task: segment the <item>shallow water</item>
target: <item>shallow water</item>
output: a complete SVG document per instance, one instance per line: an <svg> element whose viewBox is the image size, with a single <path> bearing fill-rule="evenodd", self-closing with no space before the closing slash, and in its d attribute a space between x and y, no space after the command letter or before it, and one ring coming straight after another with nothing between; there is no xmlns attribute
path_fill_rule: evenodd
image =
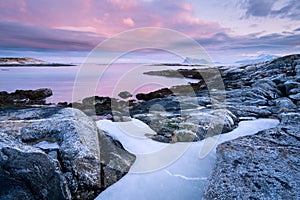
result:
<svg viewBox="0 0 300 200"><path fill-rule="evenodd" d="M53 96L47 99L48 101L53 103L66 101L68 102L80 100L88 96L95 96L93 95L104 96L117 97L118 93L126 90L134 94L148 92L158 89L175 85L184 84L191 82L197 82L197 80L181 78L170 78L144 75L143 72L154 70L173 69L183 68L180 66L174 66L170 67L166 66L149 66L138 64L122 64L102 65L90 64L88 65L83 65L63 67L4 67L0 67L0 91L5 91L12 92L18 89L27 89L50 88L53 90Z"/></svg>
<svg viewBox="0 0 300 200"><path fill-rule="evenodd" d="M120 140L126 150L135 154L138 158L131 168L129 173L120 180L101 193L96 199L99 200L113 200L118 199L127 200L141 200L139 199L150 200L154 199L163 200L178 200L187 199L192 200L201 199L208 178L216 162L216 146L221 143L242 136L255 134L259 131L277 126L280 121L272 119L259 119L251 121L241 121L236 129L228 133L212 137L198 142L188 143L184 143L166 144L153 141L144 137L144 133L154 133L147 125L135 119L130 122L122 122L116 123L106 120L101 120L97 122L98 127L105 131L113 137ZM162 151L171 147L175 151L179 149L180 157L178 151L173 154L166 154ZM153 167L149 171L149 165Z"/></svg>

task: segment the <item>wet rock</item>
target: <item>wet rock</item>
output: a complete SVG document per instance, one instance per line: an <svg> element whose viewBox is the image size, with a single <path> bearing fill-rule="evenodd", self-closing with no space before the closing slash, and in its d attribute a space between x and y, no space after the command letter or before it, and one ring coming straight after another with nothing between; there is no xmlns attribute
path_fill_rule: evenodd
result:
<svg viewBox="0 0 300 200"><path fill-rule="evenodd" d="M36 105L34 104L40 105L44 105L46 102L46 98L51 96L52 94L52 90L48 88L41 88L43 89L31 90L17 90L14 92L10 93L4 92L0 92L0 106L17 106Z"/></svg>
<svg viewBox="0 0 300 200"><path fill-rule="evenodd" d="M164 88L153 92L151 92L147 94L140 93L136 95L136 97L138 100L142 100L147 101L152 99L161 98L173 95L173 94L172 90L171 90L167 88Z"/></svg>
<svg viewBox="0 0 300 200"><path fill-rule="evenodd" d="M116 113L121 113L122 116L129 116L129 107L135 104L135 100L131 100L127 101L121 100L115 98L105 97L94 96L92 97L83 98L82 103L76 102L72 103L67 106L79 109L89 116L95 116L95 115L104 117L109 115L113 116L115 112Z"/></svg>

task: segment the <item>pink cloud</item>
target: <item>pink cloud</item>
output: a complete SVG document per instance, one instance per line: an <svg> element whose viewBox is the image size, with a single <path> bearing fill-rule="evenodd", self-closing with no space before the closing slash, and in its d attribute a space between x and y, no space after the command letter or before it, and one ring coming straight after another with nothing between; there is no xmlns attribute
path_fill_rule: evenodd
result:
<svg viewBox="0 0 300 200"><path fill-rule="evenodd" d="M129 0L123 1L125 0L108 0L108 2L109 2L113 5L121 9L126 9L133 8L137 6L139 2L138 0Z"/></svg>
<svg viewBox="0 0 300 200"><path fill-rule="evenodd" d="M130 27L134 27L135 26L135 22L130 18L125 18L124 20L123 18L123 23L128 26Z"/></svg>
<svg viewBox="0 0 300 200"><path fill-rule="evenodd" d="M61 27L74 27L93 27L94 32L110 36L127 30L133 27L147 27L152 26L169 28L181 31L192 36L204 34L205 35L211 35L221 31L227 31L215 23L210 23L202 21L193 15L193 5L183 1L182 2L167 0L161 1L155 0L151 1L135 0L130 0L126 1L120 0L105 0L101 1L95 0L78 1L68 0L62 1L58 0L46 1L24 0L22 1L2 1L0 4L0 18L4 21L6 20L41 26L46 26L50 28Z"/></svg>

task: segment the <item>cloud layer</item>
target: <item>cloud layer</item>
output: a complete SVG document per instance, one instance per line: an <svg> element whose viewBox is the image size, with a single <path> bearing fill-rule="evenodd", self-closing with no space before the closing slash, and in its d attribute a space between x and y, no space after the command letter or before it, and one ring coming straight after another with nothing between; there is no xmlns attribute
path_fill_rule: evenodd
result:
<svg viewBox="0 0 300 200"><path fill-rule="evenodd" d="M245 0L241 2L241 7L245 8L246 10L245 16L248 17L252 16L259 17L266 17L268 16L282 18L288 18L294 20L299 20L300 18L300 1L296 0L280 0L276 1L272 0Z"/></svg>
<svg viewBox="0 0 300 200"><path fill-rule="evenodd" d="M279 32L269 33L264 34L265 30L259 30L254 34L238 35L234 34L230 27L224 27L222 21L205 20L201 19L201 12L210 12L214 15L222 15L225 13L215 13L213 6L210 10L196 10L197 0L174 1L172 0L130 0L126 1L120 0L105 0L101 1L95 0L63 0L40 1L32 0L16 0L14 1L0 1L0 49L43 51L53 50L76 51L89 51L102 41L116 34L133 28L150 27L161 27L173 29L181 32L192 37L202 45L209 51L230 54L234 53L238 54L262 51L269 52L296 52L300 50L300 27L294 27L293 30L287 31L283 29ZM250 24L250 18L273 18L289 20L296 23L300 20L300 1L296 0L281 0L277 1L267 0L243 0L236 8L242 14L242 19L234 19L237 23L232 26L239 26L238 22L243 23L249 23L249 27L255 27L252 20ZM177 48L184 44L177 43ZM225 6L221 4L218 6Z"/></svg>

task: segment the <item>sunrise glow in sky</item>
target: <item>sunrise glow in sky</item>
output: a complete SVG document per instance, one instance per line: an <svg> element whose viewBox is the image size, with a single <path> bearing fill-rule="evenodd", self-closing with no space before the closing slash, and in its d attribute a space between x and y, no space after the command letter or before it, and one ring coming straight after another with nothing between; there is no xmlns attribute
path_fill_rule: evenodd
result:
<svg viewBox="0 0 300 200"><path fill-rule="evenodd" d="M228 62L240 59L255 57L261 54L283 55L300 52L300 0L227 0L223 1L217 0L182 0L178 1L170 0L40 0L1 0L0 5L0 56L30 56L52 61L80 62L99 43L117 34L134 28L153 27L167 28L178 31L191 37L204 47L214 61Z"/></svg>

